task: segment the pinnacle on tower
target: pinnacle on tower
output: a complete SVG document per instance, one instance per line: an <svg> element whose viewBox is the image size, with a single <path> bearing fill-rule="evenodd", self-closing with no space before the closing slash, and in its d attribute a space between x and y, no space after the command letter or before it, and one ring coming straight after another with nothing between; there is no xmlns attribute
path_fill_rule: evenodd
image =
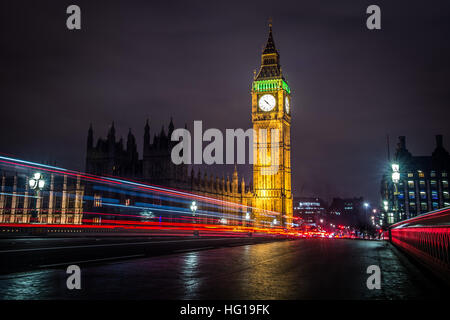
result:
<svg viewBox="0 0 450 320"><path fill-rule="evenodd" d="M171 116L169 125L168 130L168 134L169 140L174 130L174 126L172 117Z"/></svg>
<svg viewBox="0 0 450 320"><path fill-rule="evenodd" d="M109 130L108 135L108 140L113 141L115 141L115 132L114 121L113 121Z"/></svg>
<svg viewBox="0 0 450 320"><path fill-rule="evenodd" d="M269 33L267 42L264 51L263 49L263 54L271 54L275 53L278 54L275 45L272 32L272 23L270 18L269 21Z"/></svg>
<svg viewBox="0 0 450 320"><path fill-rule="evenodd" d="M146 124L144 130L144 156L147 152L147 150L150 146L150 130L149 121L147 118Z"/></svg>
<svg viewBox="0 0 450 320"><path fill-rule="evenodd" d="M87 145L88 150L93 148L93 131L92 124L91 122L88 130Z"/></svg>
<svg viewBox="0 0 450 320"><path fill-rule="evenodd" d="M135 138L132 132L131 128L129 128L128 136L127 137L127 141L129 142L133 142L133 143L135 142Z"/></svg>
<svg viewBox="0 0 450 320"><path fill-rule="evenodd" d="M254 79L254 80L279 79L283 78L280 65L280 57L278 52L276 49L272 31L272 24L273 23L269 22L269 33L267 41L262 53L261 62L261 66L259 71Z"/></svg>

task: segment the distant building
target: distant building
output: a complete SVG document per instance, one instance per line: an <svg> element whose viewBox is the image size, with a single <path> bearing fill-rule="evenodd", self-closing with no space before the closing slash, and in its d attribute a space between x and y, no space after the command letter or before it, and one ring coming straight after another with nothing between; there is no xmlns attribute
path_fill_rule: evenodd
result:
<svg viewBox="0 0 450 320"><path fill-rule="evenodd" d="M321 224L321 218L323 224L326 214L326 203L322 199L315 197L294 197L293 213L294 217L301 218L303 225L317 226Z"/></svg>
<svg viewBox="0 0 450 320"><path fill-rule="evenodd" d="M400 136L396 151L393 159L386 168L381 181L381 205L380 224L390 224L450 205L449 186L450 158L449 154L443 145L443 135L436 135L436 146L431 156L413 156L406 147L406 137Z"/></svg>
<svg viewBox="0 0 450 320"><path fill-rule="evenodd" d="M369 214L368 213L369 208L364 208L364 201L362 197L357 198L333 198L332 202L329 207L328 212L329 217L332 222L338 225L355 226L362 222L366 220L365 214Z"/></svg>

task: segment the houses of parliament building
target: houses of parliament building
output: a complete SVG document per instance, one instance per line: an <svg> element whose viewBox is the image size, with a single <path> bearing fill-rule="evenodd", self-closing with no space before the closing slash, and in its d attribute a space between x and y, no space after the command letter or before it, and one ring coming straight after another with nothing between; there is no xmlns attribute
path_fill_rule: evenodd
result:
<svg viewBox="0 0 450 320"><path fill-rule="evenodd" d="M129 131L125 148L122 140L116 141L114 122L110 128L106 139L99 138L95 146L93 144L93 128L89 128L87 141L86 172L102 176L117 176L156 185L188 191L222 200L250 206L253 196L251 186L245 184L244 178L239 179L236 166L231 178L229 176L215 177L199 171L195 174L192 168L189 173L187 164L175 165L171 159L171 150L175 144L170 138L175 126L171 119L169 124L167 134L163 125L159 134L155 134L150 140L150 126L148 120L145 125L144 132L143 157L139 160L135 136Z"/></svg>
<svg viewBox="0 0 450 320"><path fill-rule="evenodd" d="M255 157L253 165L253 183L246 184L243 178L239 179L236 167L231 177L209 175L200 171L196 173L185 164L175 165L171 159L171 151L174 145L170 138L175 126L171 119L166 131L164 125L159 133L151 133L150 122L145 123L142 156L139 156L135 137L130 128L126 142L121 139L117 140L114 123L110 127L106 138L100 138L94 143L94 132L91 124L88 132L85 167L86 173L101 176L115 176L150 184L183 190L221 200L240 204L254 208L252 215L255 220L263 221L269 219L264 213L268 211L279 213L279 225L288 226L292 220L292 202L290 148L291 90L281 70L279 53L276 48L270 23L268 39L262 53L260 71L255 73L251 88L251 112L253 127L258 142L252 144ZM99 191L78 178L51 176L48 189L40 191L40 197L24 201L29 193L26 177L15 175L14 177L3 171L0 201L0 222L29 222L30 209L36 213L39 222L52 223L82 223L84 210L94 211L101 196ZM272 174L267 174L267 169L272 167L274 160L277 164L277 171ZM227 213L228 207L216 208L219 213ZM268 131L264 140L259 136L262 129ZM21 192L27 196L19 201L17 195ZM272 135L273 129L280 133L276 136Z"/></svg>

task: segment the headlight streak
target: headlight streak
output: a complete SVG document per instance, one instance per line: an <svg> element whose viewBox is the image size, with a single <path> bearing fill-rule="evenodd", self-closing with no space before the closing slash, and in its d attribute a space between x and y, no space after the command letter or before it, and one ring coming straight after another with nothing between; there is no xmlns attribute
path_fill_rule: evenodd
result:
<svg viewBox="0 0 450 320"><path fill-rule="evenodd" d="M147 194L141 192L131 191L122 190L117 188L111 187L94 186L93 189L96 190L111 192L123 194L132 196L136 196L154 199L163 200L179 203L187 207L191 204L191 200L180 199L171 197L157 195ZM216 204L209 204L209 206L220 209L223 206L220 206ZM232 208L232 212L233 211L237 213L241 213L238 207L237 209Z"/></svg>
<svg viewBox="0 0 450 320"><path fill-rule="evenodd" d="M5 195L14 196L28 198L39 198L38 196L34 196L22 194L16 193L10 193L0 192L0 195Z"/></svg>
<svg viewBox="0 0 450 320"><path fill-rule="evenodd" d="M237 203L221 200L210 197L185 192L177 190L160 187L126 180L99 176L51 166L41 164L7 157L0 156L0 162L2 162L14 166L20 166L32 169L46 171L64 175L64 174L105 183L110 183L118 185L133 187L137 187L140 189L156 191L160 191L167 194L171 194L175 196L179 196L191 199L202 199L205 201L233 207L237 207L249 209L262 210L269 214L268 216L274 215L279 216L281 213L268 210L261 209L251 206L242 205Z"/></svg>
<svg viewBox="0 0 450 320"><path fill-rule="evenodd" d="M92 189L119 194L168 201L182 205L182 207L171 206L141 202L137 202L132 205L121 204L119 199L108 197L101 198L102 206L119 208L137 214L127 214L77 211L78 214L142 219L151 221L102 220L102 224L107 223L114 224L115 227L138 228L154 228L181 226L173 223L152 221L159 219L167 221L173 217L148 217L141 214L142 210L149 209L156 214L162 212L173 214L175 219L182 219L188 221L193 221L192 213L187 206L196 199L201 209L195 211L200 223L192 225L188 223L182 227L189 230L210 229L225 231L235 230L239 232L259 232L276 233L283 232L282 228L263 221L257 223L262 227L254 226L250 227L239 225L235 225L231 222L254 223L254 219L246 219L246 213L253 210L264 211L264 216L273 218L280 217L280 213L205 196L174 189L111 177L98 176L57 167L8 157L0 156L0 165L17 169L32 170L38 170L50 174L71 176L86 181L90 181L108 186L94 185ZM11 226L15 225L26 226L60 226L65 228L104 227L104 225L94 224L90 225L50 224L42 223L34 224L9 223L5 224L1 226ZM40 197L24 194L20 194L16 192L10 193L3 193L3 195L36 198ZM209 211L208 208L225 208L226 213L218 213L214 211ZM83 202L95 200L92 195L82 195ZM52 191L54 197L62 197L63 193L59 191ZM76 195L66 192L66 198L74 199ZM229 225L220 224L220 219L226 219ZM42 190L40 195L48 195L50 191ZM42 208L43 214L50 210ZM18 190L22 192L27 192L22 187ZM85 217L83 221L93 220ZM61 212L53 209L53 213ZM65 213L72 213L66 209ZM26 208L22 211L33 209ZM154 223L151 227L148 223ZM205 225L204 221L210 222ZM234 211L238 215L233 215ZM213 223L216 218L216 224Z"/></svg>

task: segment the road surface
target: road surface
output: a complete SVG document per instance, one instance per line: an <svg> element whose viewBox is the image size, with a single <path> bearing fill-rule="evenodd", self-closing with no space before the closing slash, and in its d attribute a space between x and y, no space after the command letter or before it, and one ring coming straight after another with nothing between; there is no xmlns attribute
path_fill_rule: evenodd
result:
<svg viewBox="0 0 450 320"><path fill-rule="evenodd" d="M332 239L303 239L292 241L284 241L208 249L174 253L167 255L138 258L122 261L99 261L95 263L80 263L82 275L82 290L67 290L66 285L67 275L65 271L66 266L57 266L38 269L34 271L0 275L0 299L7 299L419 299L432 299L442 297L446 289L387 242L375 241ZM369 265L379 265L382 273L381 290L369 290L366 285L367 275L366 270Z"/></svg>

